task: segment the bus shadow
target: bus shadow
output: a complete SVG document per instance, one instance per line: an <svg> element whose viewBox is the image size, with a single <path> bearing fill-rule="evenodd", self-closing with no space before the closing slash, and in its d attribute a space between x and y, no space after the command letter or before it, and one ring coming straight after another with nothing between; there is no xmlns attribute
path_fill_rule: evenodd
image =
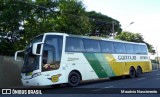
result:
<svg viewBox="0 0 160 97"><path fill-rule="evenodd" d="M59 90L75 88L87 88L83 86L85 86L97 84L101 84L102 82L102 84L107 82L111 82L125 80L123 81L128 80L130 80L139 78L144 76L143 74L142 76L133 78L128 77L130 76L127 76L123 77L125 76L120 76L111 78L97 79L93 80L89 80L81 82L79 86L73 87L68 86L68 84L62 84L59 86L53 86L55 85L51 86L42 86L34 87L30 87L28 88L32 88L41 89L42 91L51 90L57 90L55 91Z"/></svg>
<svg viewBox="0 0 160 97"><path fill-rule="evenodd" d="M121 80L128 79L130 78L126 77L119 76L119 77L106 78L102 79L98 79L85 81L81 82L80 86L89 85L103 83L108 82Z"/></svg>

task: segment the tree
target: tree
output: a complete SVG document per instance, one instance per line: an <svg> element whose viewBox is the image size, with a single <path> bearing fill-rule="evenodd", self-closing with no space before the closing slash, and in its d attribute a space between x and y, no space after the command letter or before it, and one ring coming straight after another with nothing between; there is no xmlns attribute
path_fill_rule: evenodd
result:
<svg viewBox="0 0 160 97"><path fill-rule="evenodd" d="M145 43L146 44L148 48L150 53L155 54L155 52L154 47L150 44L144 41L144 40L143 36L139 33L126 32L122 32L120 33L114 38L119 39L125 41L136 42L141 43Z"/></svg>
<svg viewBox="0 0 160 97"><path fill-rule="evenodd" d="M70 34L83 35L90 30L90 25L87 17L85 13L85 8L82 2L83 1L71 0L59 0L58 6L57 7L59 12L59 16L58 14L55 20L55 31L68 33Z"/></svg>
<svg viewBox="0 0 160 97"><path fill-rule="evenodd" d="M19 28L22 27L22 22L25 17L26 17L26 13L25 15L24 10L27 11L27 9L23 8L28 5L24 5L26 4L20 2L16 2L16 0L0 0L0 38L1 36L0 41L0 54L12 54L19 48L24 47L22 42L21 45L16 45L20 42L16 42L20 40L21 40L22 37L21 37L23 33L22 29ZM32 0L27 0L28 2ZM26 8L28 8L27 6Z"/></svg>
<svg viewBox="0 0 160 97"><path fill-rule="evenodd" d="M20 3L16 3L15 0L1 0L0 3L0 10L1 8L0 13L0 32L3 38L4 36L6 40L6 41L11 42L15 42L13 41L19 40L20 37L18 36L22 33L19 32L21 32L19 28L22 26L21 22L23 19L23 13L24 15L23 10L25 10L21 8L25 6L25 5Z"/></svg>
<svg viewBox="0 0 160 97"><path fill-rule="evenodd" d="M73 0L22 0L0 0L0 44L2 44L0 47L0 53L6 52L6 51L10 50L14 52L19 49L23 49L30 40L34 37L45 32L51 32L55 31L68 33L77 34L81 35L89 31L90 27L89 22L85 14L85 8L82 2L81 1ZM12 43L12 47L10 47L11 42Z"/></svg>
<svg viewBox="0 0 160 97"><path fill-rule="evenodd" d="M107 16L100 13L94 12L96 11L90 11L92 12L87 12L87 15L89 19L91 26L90 34L92 35L107 36L111 36L116 32L120 33L122 29L120 28L121 26L119 22L119 21L116 20L112 18ZM114 28L114 33L113 31Z"/></svg>

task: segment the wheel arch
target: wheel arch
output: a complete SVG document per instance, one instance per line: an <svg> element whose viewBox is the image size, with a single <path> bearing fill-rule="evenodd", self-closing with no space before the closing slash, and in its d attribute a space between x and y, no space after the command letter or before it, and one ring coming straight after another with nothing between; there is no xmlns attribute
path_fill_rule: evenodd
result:
<svg viewBox="0 0 160 97"><path fill-rule="evenodd" d="M73 70L69 72L68 77L68 85L72 87L78 86L80 83L80 82L82 79L81 73L77 70Z"/></svg>
<svg viewBox="0 0 160 97"><path fill-rule="evenodd" d="M70 71L68 75L68 78L71 72L75 72L79 74L80 76L80 80L82 80L82 76L80 72L78 70L74 69L75 70Z"/></svg>
<svg viewBox="0 0 160 97"><path fill-rule="evenodd" d="M130 70L132 68L136 71L135 67L133 66L132 66L128 69Z"/></svg>

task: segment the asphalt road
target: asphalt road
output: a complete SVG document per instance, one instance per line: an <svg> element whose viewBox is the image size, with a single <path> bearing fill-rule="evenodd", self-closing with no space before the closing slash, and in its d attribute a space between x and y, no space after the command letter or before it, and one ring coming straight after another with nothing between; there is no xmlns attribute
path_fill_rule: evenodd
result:
<svg viewBox="0 0 160 97"><path fill-rule="evenodd" d="M152 91L156 89L154 88L159 88L159 89L155 90L160 93L160 75L160 70L155 70L150 73L143 74L141 77L131 78L120 78L113 80L107 79L98 81L86 82L82 83L80 86L76 87L71 87L65 86L65 85L59 88L51 88L43 89L42 92L46 94L52 94L52 97L54 96L57 97L76 97L74 96L82 97L86 97L90 96L95 97L122 97L126 96L133 97L137 96L140 97L160 97L160 94L143 94L137 94L137 91L135 90L145 90ZM123 90L127 91L132 90L133 92L132 93L134 94L121 94L121 90ZM133 91L134 90L136 91L136 93Z"/></svg>

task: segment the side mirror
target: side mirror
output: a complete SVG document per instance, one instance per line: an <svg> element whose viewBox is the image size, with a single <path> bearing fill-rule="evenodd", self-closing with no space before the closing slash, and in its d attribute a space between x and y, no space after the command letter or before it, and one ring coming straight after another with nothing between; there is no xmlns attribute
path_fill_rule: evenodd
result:
<svg viewBox="0 0 160 97"><path fill-rule="evenodd" d="M15 61L23 61L22 58L18 58L17 56L19 53L23 53L25 51L23 50L19 51L18 50L15 54Z"/></svg>
<svg viewBox="0 0 160 97"><path fill-rule="evenodd" d="M42 54L41 50L42 46L43 43L34 43L32 47L32 54L37 55L42 55Z"/></svg>

